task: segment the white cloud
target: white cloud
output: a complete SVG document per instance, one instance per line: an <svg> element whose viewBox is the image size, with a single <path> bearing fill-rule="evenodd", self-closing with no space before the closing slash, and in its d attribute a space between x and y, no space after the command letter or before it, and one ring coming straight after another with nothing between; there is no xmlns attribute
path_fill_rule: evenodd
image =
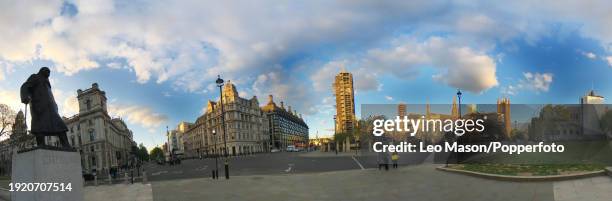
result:
<svg viewBox="0 0 612 201"><path fill-rule="evenodd" d="M553 73L540 73L524 72L522 77L516 85L509 85L501 88L501 93L508 95L514 95L518 94L522 90L530 90L539 93L544 92L548 92L553 81Z"/></svg>
<svg viewBox="0 0 612 201"><path fill-rule="evenodd" d="M551 73L535 73L525 72L524 74L523 72L524 78L523 85L538 92L547 92L553 80L553 74Z"/></svg>
<svg viewBox="0 0 612 201"><path fill-rule="evenodd" d="M74 4L78 13L74 16L60 15L65 2L58 0L36 2L28 1L5 1L0 4L4 18L0 20L0 28L7 31L0 33L0 55L2 59L11 62L27 61L33 59L47 59L53 61L61 72L72 74L84 70L106 66L113 68L119 65L103 65L103 59L124 60L140 83L154 79L158 82L173 81L191 91L197 91L204 87L202 79L180 79L184 76L195 74L204 78L211 78L220 73L229 74L246 73L253 76L266 72L269 66L273 66L292 56L329 45L337 45L339 52L344 52L347 44L353 47L367 46L379 39L387 39L394 31L387 27L410 27L415 35L426 35L430 33L449 33L455 40L489 49L494 41L504 41L513 37L524 36L531 42L548 33L545 23L563 22L570 25L581 21L580 32L586 36L601 40L603 45L612 42L612 29L608 24L612 16L608 10L610 1L593 1L585 4L580 1L569 1L534 4L522 1L499 4L483 3L479 1L456 3L441 1L413 2L315 1L298 4L263 1L254 6L236 2L199 1L157 2L135 3L107 0L66 2Z"/></svg>
<svg viewBox="0 0 612 201"><path fill-rule="evenodd" d="M61 105L62 108L61 113L63 115L67 117L78 113L79 111L79 105L78 100L76 96L69 96L69 97L65 99Z"/></svg>
<svg viewBox="0 0 612 201"><path fill-rule="evenodd" d="M607 56L605 59L610 67L612 67L612 56Z"/></svg>
<svg viewBox="0 0 612 201"><path fill-rule="evenodd" d="M328 91L332 88L332 83L334 82L335 76L343 69L347 70L348 60L340 60L338 61L331 61L325 64L321 67L314 73L310 77L314 89L319 92Z"/></svg>
<svg viewBox="0 0 612 201"><path fill-rule="evenodd" d="M589 59L596 59L597 57L597 55L596 54L592 52L588 52L580 50L578 50L579 53Z"/></svg>
<svg viewBox="0 0 612 201"><path fill-rule="evenodd" d="M114 116L118 116L126 119L128 123L138 124L146 128L154 128L158 127L167 121L168 117L162 114L156 113L151 108L144 106L136 105L114 104L108 104L109 115Z"/></svg>
<svg viewBox="0 0 612 201"><path fill-rule="evenodd" d="M385 99L389 101L393 101L395 99L391 96L385 96Z"/></svg>
<svg viewBox="0 0 612 201"><path fill-rule="evenodd" d="M321 101L318 97L316 91L299 80L294 79L290 74L282 74L278 72L268 72L270 73L260 74L253 83L251 87L253 94L257 95L261 105L267 103L267 98L270 93L274 96L274 100L278 105L283 100L285 107L292 106L292 110L297 110L299 114L310 115L317 113L319 110L317 103ZM283 77L288 76L290 77Z"/></svg>
<svg viewBox="0 0 612 201"><path fill-rule="evenodd" d="M137 82L143 83L153 79L160 83L170 80L179 88L194 92L206 86L203 80L213 79L218 74L236 74L251 76L266 72L272 67L308 49L322 45L351 43L359 45L365 44L372 39L383 37L388 32L370 27L383 23L401 23L399 19L389 20L388 13L404 19L416 18L421 14L427 13L426 9L435 9L434 3L398 4L359 2L309 2L305 4L289 4L270 1L264 1L255 6L234 2L200 1L184 1L169 3L156 2L136 3L107 0L74 2L76 15L60 15L65 2L57 0L41 2L10 1L0 4L1 12L6 16L0 22L0 28L10 31L0 33L0 58L9 62L16 62L40 59L52 61L60 72L70 75L86 70L103 67L118 68L116 61L122 61L135 73ZM387 13L372 12L368 9L374 5ZM110 59L110 64L104 64Z"/></svg>
<svg viewBox="0 0 612 201"><path fill-rule="evenodd" d="M225 77L246 78L253 82L251 91L245 91L260 96L272 93L290 102L309 102L297 107L315 113L316 96L330 91L333 77L343 63L354 73L355 87L358 91L382 90L381 77L389 75L404 79L414 78L425 67L434 67L438 72L433 79L452 87L479 93L498 85L495 58L491 56L496 44L520 37L532 45L559 27L574 27L583 36L595 39L604 45L612 43L611 1L548 1L537 3L526 1L506 2L498 4L479 1L452 3L444 1L403 2L339 1L309 1L297 4L265 0L254 5L231 1L183 1L171 2L151 1L134 3L122 1L101 0L97 1L63 1L59 0L21 1L0 1L0 30L0 45L0 65L20 63L35 60L50 60L56 69L68 75L95 68L127 68L139 83L154 81L158 83L171 82L174 89L198 93L216 92L213 81L219 73ZM312 60L330 65L317 65L313 68L284 72L277 67L289 61ZM73 3L78 11L75 15L60 15L64 3ZM542 83L533 90L543 91L548 87L545 77L536 79L530 81L523 77L524 82ZM305 84L294 73L316 72L308 76L313 82ZM0 80L10 77L11 70L0 67ZM415 39L403 40L399 35L407 32ZM57 104L67 105L66 113L72 111L64 99ZM507 90L525 89L517 85ZM608 62L612 67L612 57L606 57ZM326 55L324 59L316 57L321 53ZM430 37L442 34L444 38Z"/></svg>
<svg viewBox="0 0 612 201"><path fill-rule="evenodd" d="M9 90L1 89L0 87L0 102L1 104L5 104L15 111L19 111L25 109L24 104L21 103L20 98L19 92L15 90Z"/></svg>
<svg viewBox="0 0 612 201"><path fill-rule="evenodd" d="M477 93L498 85L496 73L496 65L495 61L492 57L468 47L455 44L439 37L432 37L422 42L419 42L413 39L398 41L392 48L386 49L378 49L370 50L364 64L370 72L388 73L399 78L406 79L410 79L417 75L421 68L432 66L438 69L439 73L435 74L433 79L454 87Z"/></svg>
<svg viewBox="0 0 612 201"><path fill-rule="evenodd" d="M78 113L79 111L78 99L77 98L75 92L71 93L65 91L57 88L53 88L53 93L56 103L58 106L58 111L60 115L60 116L69 117ZM52 79L51 80L51 86L55 86L54 82L56 81Z"/></svg>
<svg viewBox="0 0 612 201"><path fill-rule="evenodd" d="M357 91L382 90L382 85L377 78L382 75L388 75L407 80L415 78L423 68L432 67L438 69L438 73L434 75L433 79L455 88L459 88L478 93L498 85L495 58L467 46L459 45L440 37L431 37L423 41L419 41L413 38L401 38L393 41L389 48L376 48L368 50L365 56L349 61L347 59L330 61L324 65L310 77L316 91L322 91L329 90L336 74L343 68L347 68L354 75L354 84Z"/></svg>

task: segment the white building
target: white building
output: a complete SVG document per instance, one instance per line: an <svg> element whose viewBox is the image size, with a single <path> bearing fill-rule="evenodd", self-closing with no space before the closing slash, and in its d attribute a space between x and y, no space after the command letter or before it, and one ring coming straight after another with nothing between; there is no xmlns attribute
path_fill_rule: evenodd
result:
<svg viewBox="0 0 612 201"><path fill-rule="evenodd" d="M182 157L185 153L185 144L186 136L185 134L188 129L194 125L192 123L184 122L180 122L175 130L167 131L166 135L168 148L167 152L165 154L167 158L170 158L172 154L173 155L177 157Z"/></svg>
<svg viewBox="0 0 612 201"><path fill-rule="evenodd" d="M599 119L604 115L608 108L605 104L605 100L603 96L598 95L592 90L584 96L580 98L581 113L582 123L582 131L583 135L587 136L592 135L590 136L595 136L602 135L603 131L600 128Z"/></svg>

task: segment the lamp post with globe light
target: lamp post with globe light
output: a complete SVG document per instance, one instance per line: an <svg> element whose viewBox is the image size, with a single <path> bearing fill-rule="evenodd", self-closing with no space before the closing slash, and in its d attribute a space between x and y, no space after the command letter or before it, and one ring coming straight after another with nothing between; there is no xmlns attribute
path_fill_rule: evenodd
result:
<svg viewBox="0 0 612 201"><path fill-rule="evenodd" d="M225 125L224 112L223 95L222 88L224 84L224 80L220 78L219 74L218 77L216 81L216 85L219 87L220 95L221 115L220 113L223 132L224 148L224 155L225 159L224 163L225 169L225 175L226 179L229 179L229 170L228 153L226 135L226 129Z"/></svg>

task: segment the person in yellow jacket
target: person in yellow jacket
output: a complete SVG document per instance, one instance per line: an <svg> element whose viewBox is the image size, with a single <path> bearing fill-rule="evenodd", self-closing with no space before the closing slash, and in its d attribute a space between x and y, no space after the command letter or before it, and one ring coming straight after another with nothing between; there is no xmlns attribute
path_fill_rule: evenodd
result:
<svg viewBox="0 0 612 201"><path fill-rule="evenodd" d="M398 167L398 163L397 163L399 159L399 156L397 152L393 152L392 155L391 159L392 159L393 164L393 168L397 168Z"/></svg>

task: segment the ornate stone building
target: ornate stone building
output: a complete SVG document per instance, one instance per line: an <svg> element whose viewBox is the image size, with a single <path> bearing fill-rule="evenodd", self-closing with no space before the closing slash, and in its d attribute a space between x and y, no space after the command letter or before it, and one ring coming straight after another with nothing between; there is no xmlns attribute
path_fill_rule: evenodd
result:
<svg viewBox="0 0 612 201"><path fill-rule="evenodd" d="M290 106L286 110L282 101L281 102L281 107L277 106L274 101L272 95L269 95L269 102L261 108L267 116L269 128L271 144L271 148L281 149L282 150L286 149L288 145L294 145L304 147L309 144L309 137L308 139L309 128L300 115L297 114L297 111L292 111Z"/></svg>
<svg viewBox="0 0 612 201"><path fill-rule="evenodd" d="M64 120L69 130L68 137L70 144L78 150L81 155L81 163L85 173L97 172L99 174L108 172L108 170L129 166L132 147L137 146L133 139L133 134L122 119L110 117L107 110L107 100L105 92L99 89L98 84L94 83L91 88L77 91L77 97L79 105L79 113L69 118L65 118ZM57 144L56 137L49 140Z"/></svg>
<svg viewBox="0 0 612 201"><path fill-rule="evenodd" d="M259 102L255 96L250 99L240 98L234 85L229 80L224 86L222 90L223 96L224 117L226 129L226 144L224 143L221 116L221 106L219 102L209 100L204 114L197 119L195 124L188 129L184 135L187 157L206 156L214 154L224 154L225 146L227 144L227 155L249 154L252 153L265 152L269 150L269 140L268 121L266 116L259 107ZM214 130L217 135L212 135Z"/></svg>

